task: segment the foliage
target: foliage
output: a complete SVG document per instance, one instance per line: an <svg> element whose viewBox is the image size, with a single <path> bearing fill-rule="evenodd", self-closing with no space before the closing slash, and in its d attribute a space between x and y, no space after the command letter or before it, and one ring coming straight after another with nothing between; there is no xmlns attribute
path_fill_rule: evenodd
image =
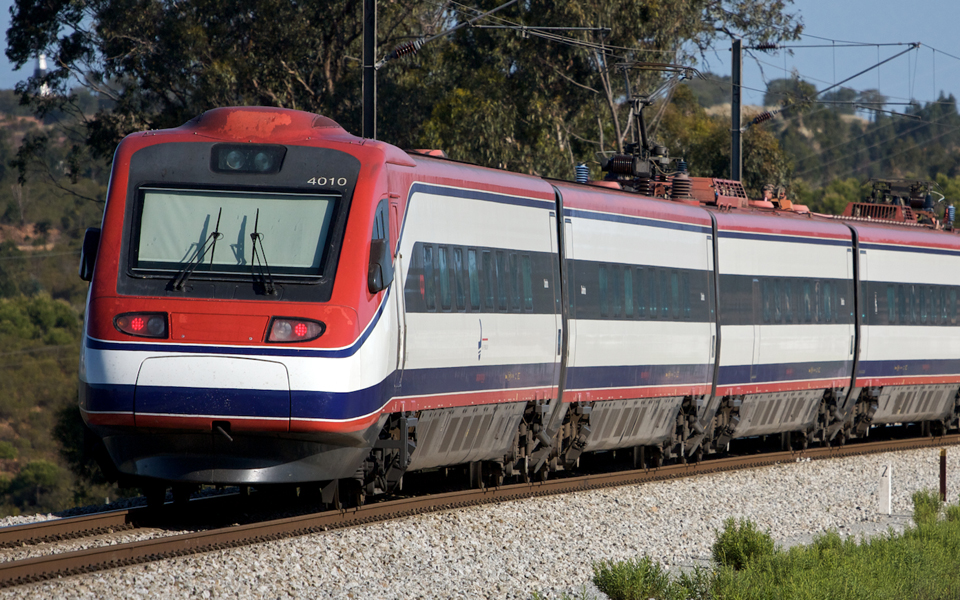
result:
<svg viewBox="0 0 960 600"><path fill-rule="evenodd" d="M719 565L731 568L735 570L742 570L753 562L774 554L776 549L774 542L769 533L758 530L755 524L748 520L737 520L729 518L724 521L723 531L718 532L716 540L712 547L712 558Z"/></svg>
<svg viewBox="0 0 960 600"><path fill-rule="evenodd" d="M672 597L671 589L673 586L668 572L658 563L645 556L638 559L629 559L625 561L601 561L593 564L593 584L612 600L645 600L649 598L665 598Z"/></svg>
<svg viewBox="0 0 960 600"><path fill-rule="evenodd" d="M360 119L360 71L348 57L361 56L361 3L342 0L317 4L292 4L284 0L186 0L174 3L157 0L56 0L39 5L30 0L18 0L13 8L7 55L18 67L42 51L55 67L46 75L17 86L42 116L56 110L73 118L81 137L72 140L70 169L80 164L85 149L107 160L121 136L134 131L179 125L210 107L229 105L272 105L324 113L356 133ZM405 147L431 145L450 147L450 156L496 167L505 162L514 170L559 175L572 172L574 161L593 158L594 152L618 148L627 132L629 106L620 90L622 79L612 63L662 56L669 62L693 59L687 49L702 53L720 36L739 35L752 44L797 38L802 26L786 9L790 0L698 0L673 4L660 0L559 3L535 0L514 5L496 16L514 24L568 27L608 26L612 30L603 38L572 32L561 43L501 30L466 28L423 49L415 60L389 63L379 71L380 138ZM387 50L403 40L443 31L473 15L454 3L400 0L379 5L379 47ZM82 109L78 92L67 89L76 80L112 106L88 116ZM661 76L637 70L630 73L634 90L652 91ZM477 8L486 11L502 3L497 0L483 0ZM43 84L56 93L44 96L38 93Z"/></svg>
<svg viewBox="0 0 960 600"><path fill-rule="evenodd" d="M917 526L923 526L928 525L937 521L943 509L944 504L938 492L928 489L922 489L914 492L911 497L913 505L913 520Z"/></svg>

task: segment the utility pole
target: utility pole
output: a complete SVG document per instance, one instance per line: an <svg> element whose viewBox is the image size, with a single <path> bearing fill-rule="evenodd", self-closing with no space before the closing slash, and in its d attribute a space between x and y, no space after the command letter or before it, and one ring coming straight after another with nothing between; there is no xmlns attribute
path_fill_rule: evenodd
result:
<svg viewBox="0 0 960 600"><path fill-rule="evenodd" d="M742 39L734 39L732 47L732 75L731 128L732 137L731 156L731 180L740 181L742 169L741 109L742 97Z"/></svg>
<svg viewBox="0 0 960 600"><path fill-rule="evenodd" d="M376 37L377 33L376 0L363 0L363 82L362 87L363 103L362 134L363 138L376 139Z"/></svg>

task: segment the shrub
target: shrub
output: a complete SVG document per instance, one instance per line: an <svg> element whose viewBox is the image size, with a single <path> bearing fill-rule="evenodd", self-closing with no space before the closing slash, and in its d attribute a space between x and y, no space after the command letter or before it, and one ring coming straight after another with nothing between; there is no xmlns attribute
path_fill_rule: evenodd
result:
<svg viewBox="0 0 960 600"><path fill-rule="evenodd" d="M718 533L717 538L712 547L712 558L718 565L731 567L735 570L740 570L759 557L770 555L775 552L775 544L769 533L761 531L749 520L737 520L729 518L724 521L724 529Z"/></svg>
<svg viewBox="0 0 960 600"><path fill-rule="evenodd" d="M654 561L649 557L645 556L641 558L615 562L611 561L601 561L593 565L593 582L599 590L605 594L612 600L646 600L650 598L660 599L669 597L671 585L669 574L660 564Z"/></svg>
<svg viewBox="0 0 960 600"><path fill-rule="evenodd" d="M938 492L928 489L915 491L912 495L913 509L913 519L916 525L919 526L935 522L937 521L943 508L943 502Z"/></svg>

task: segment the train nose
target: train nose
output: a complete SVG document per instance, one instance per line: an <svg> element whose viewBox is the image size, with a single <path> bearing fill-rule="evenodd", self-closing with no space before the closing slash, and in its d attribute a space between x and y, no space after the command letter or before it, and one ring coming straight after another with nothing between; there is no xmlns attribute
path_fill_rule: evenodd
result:
<svg viewBox="0 0 960 600"><path fill-rule="evenodd" d="M134 414L136 427L213 431L215 421L228 423L231 431L264 431L289 432L291 409L289 375L283 363L258 359L227 357L191 356L187 357L157 357L145 359L141 364L134 391Z"/></svg>

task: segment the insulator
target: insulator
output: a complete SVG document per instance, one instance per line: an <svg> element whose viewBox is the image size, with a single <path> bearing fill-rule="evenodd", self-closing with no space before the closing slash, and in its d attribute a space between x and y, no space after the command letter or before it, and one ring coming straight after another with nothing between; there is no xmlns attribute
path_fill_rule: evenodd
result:
<svg viewBox="0 0 960 600"><path fill-rule="evenodd" d="M692 197L692 183L689 179L686 173L681 173L673 177L671 189L671 199L686 199Z"/></svg>
<svg viewBox="0 0 960 600"><path fill-rule="evenodd" d="M419 39L404 43L398 46L393 50L392 54L394 58L399 58L417 53L422 46L423 42L420 38Z"/></svg>
<svg viewBox="0 0 960 600"><path fill-rule="evenodd" d="M774 50L779 48L778 44L772 43L764 43L755 46L751 49L760 50Z"/></svg>
<svg viewBox="0 0 960 600"><path fill-rule="evenodd" d="M635 157L628 155L620 155L618 154L611 157L607 162L605 166L605 170L612 173L628 175L633 175L635 171Z"/></svg>
<svg viewBox="0 0 960 600"><path fill-rule="evenodd" d="M634 180L634 186L637 194L648 196L651 194L650 181L648 177L640 177Z"/></svg>
<svg viewBox="0 0 960 600"><path fill-rule="evenodd" d="M767 121L773 118L773 114L769 111L765 111L754 118L751 123L754 125Z"/></svg>
<svg viewBox="0 0 960 600"><path fill-rule="evenodd" d="M578 183L587 183L589 180L589 167L585 164L581 163L576 165L575 170L576 175L574 180Z"/></svg>
<svg viewBox="0 0 960 600"><path fill-rule="evenodd" d="M953 205L949 205L947 209L948 217L948 221L952 223L955 219L956 213L956 209Z"/></svg>
<svg viewBox="0 0 960 600"><path fill-rule="evenodd" d="M679 160L677 163L677 171L681 173L687 173L688 169L688 163L684 160Z"/></svg>

